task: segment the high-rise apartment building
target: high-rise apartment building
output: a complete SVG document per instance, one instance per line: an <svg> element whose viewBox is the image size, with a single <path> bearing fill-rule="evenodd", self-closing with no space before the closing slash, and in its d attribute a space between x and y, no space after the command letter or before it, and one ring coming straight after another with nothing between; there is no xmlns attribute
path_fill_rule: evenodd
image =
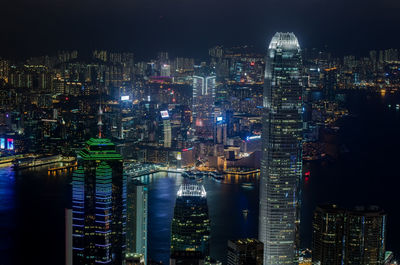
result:
<svg viewBox="0 0 400 265"><path fill-rule="evenodd" d="M324 74L323 81L323 96L325 100L329 100L331 101L335 100L335 95L337 88L337 78L338 72L336 67L331 67L333 68L327 68L323 70L323 76Z"/></svg>
<svg viewBox="0 0 400 265"><path fill-rule="evenodd" d="M301 71L302 65L299 42L293 33L276 33L270 43L266 58L265 81L264 88L262 149L263 155L261 163L260 196L259 229L259 240L264 243L264 265L294 264L295 241L298 223L298 183L301 177L302 165L302 94Z"/></svg>
<svg viewBox="0 0 400 265"><path fill-rule="evenodd" d="M263 247L263 243L256 239L247 238L245 239L241 239L233 241L229 240L228 242L227 265L263 265L263 253L264 249Z"/></svg>
<svg viewBox="0 0 400 265"><path fill-rule="evenodd" d="M72 188L72 229L73 265L89 265L100 264L121 265L125 257L125 237L126 215L126 179L123 175L123 164L122 157L116 152L114 143L107 139L96 139L92 138L86 142L86 147L78 153L78 169L73 173Z"/></svg>
<svg viewBox="0 0 400 265"><path fill-rule="evenodd" d="M210 224L207 201L206 196L206 192L203 185L197 185L185 184L180 186L177 195L174 211L174 216L172 221L171 254L177 251L200 251L205 257L209 256Z"/></svg>

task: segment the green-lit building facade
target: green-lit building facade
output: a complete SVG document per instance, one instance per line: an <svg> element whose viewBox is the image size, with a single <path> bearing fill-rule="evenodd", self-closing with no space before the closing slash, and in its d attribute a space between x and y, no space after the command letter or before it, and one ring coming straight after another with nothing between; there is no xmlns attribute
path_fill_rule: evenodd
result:
<svg viewBox="0 0 400 265"><path fill-rule="evenodd" d="M123 173L123 161L121 156L116 152L114 143L107 139L96 139L92 138L87 141L84 149L79 152L78 157L78 169L73 173L72 190L72 212L73 260L73 264L78 265L83 264L87 265L98 264L122 264L125 257L125 237L126 215L126 179Z"/></svg>

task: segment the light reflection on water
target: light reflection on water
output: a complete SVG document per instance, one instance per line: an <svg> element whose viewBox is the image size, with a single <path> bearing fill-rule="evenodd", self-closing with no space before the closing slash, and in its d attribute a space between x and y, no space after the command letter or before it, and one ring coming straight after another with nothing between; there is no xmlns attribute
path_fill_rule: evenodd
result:
<svg viewBox="0 0 400 265"><path fill-rule="evenodd" d="M65 233L64 210L70 203L70 181L68 174L48 175L47 168L58 165L55 164L14 171L11 166L0 168L0 265L27 264L32 261L32 256L36 260L40 260L40 264L61 264L65 263L64 248Z"/></svg>
<svg viewBox="0 0 400 265"><path fill-rule="evenodd" d="M15 212L15 173L11 167L4 167L0 169L0 252L1 262L7 263L11 263L11 259L5 255L12 247L13 241L13 234L12 232L15 228L14 218Z"/></svg>

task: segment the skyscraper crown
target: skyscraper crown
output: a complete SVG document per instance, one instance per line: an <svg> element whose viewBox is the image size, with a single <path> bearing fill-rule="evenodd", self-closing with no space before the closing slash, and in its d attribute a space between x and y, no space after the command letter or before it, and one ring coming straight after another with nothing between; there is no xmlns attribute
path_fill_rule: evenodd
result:
<svg viewBox="0 0 400 265"><path fill-rule="evenodd" d="M300 49L300 46L297 38L294 34L294 33L287 32L285 33L281 32L277 32L272 39L269 45L269 49L279 49L277 48L286 49Z"/></svg>
<svg viewBox="0 0 400 265"><path fill-rule="evenodd" d="M184 184L182 185L181 185L177 193L177 196L180 197L184 196L197 197L206 197L206 192L203 185Z"/></svg>

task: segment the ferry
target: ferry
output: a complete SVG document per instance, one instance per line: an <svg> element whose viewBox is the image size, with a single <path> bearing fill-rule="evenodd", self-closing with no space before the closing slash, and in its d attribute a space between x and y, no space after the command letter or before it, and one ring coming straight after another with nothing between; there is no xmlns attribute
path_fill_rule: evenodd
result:
<svg viewBox="0 0 400 265"><path fill-rule="evenodd" d="M13 166L14 170L18 170L33 167L60 162L62 162L62 155L54 155L50 156L30 157L25 158L17 159L14 161Z"/></svg>
<svg viewBox="0 0 400 265"><path fill-rule="evenodd" d="M221 174L217 172L210 172L209 174L213 179L214 180L218 182L222 182L220 181L224 180L224 176Z"/></svg>
<svg viewBox="0 0 400 265"><path fill-rule="evenodd" d="M248 214L249 210L248 209L244 209L242 212L243 216L246 218Z"/></svg>
<svg viewBox="0 0 400 265"><path fill-rule="evenodd" d="M12 164L15 159L15 157L13 156L10 156L6 157L0 157L0 167L7 167L11 165L12 165Z"/></svg>
<svg viewBox="0 0 400 265"><path fill-rule="evenodd" d="M250 182L245 182L240 185L244 188L250 189L254 188L254 184Z"/></svg>

